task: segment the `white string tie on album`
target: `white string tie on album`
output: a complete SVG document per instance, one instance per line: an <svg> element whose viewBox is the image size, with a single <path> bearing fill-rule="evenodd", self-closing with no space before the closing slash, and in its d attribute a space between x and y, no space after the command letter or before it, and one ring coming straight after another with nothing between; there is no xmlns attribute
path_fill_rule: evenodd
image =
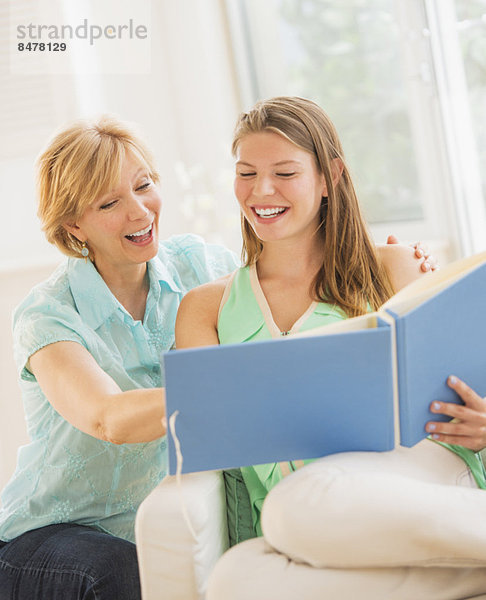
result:
<svg viewBox="0 0 486 600"><path fill-rule="evenodd" d="M181 500L181 508L185 522L189 530L195 541L198 540L193 526L191 522L185 501L182 486L182 475L183 457L180 442L177 436L175 423L179 412L177 409L169 418L169 428L174 441L176 456L176 484L180 494Z"/></svg>

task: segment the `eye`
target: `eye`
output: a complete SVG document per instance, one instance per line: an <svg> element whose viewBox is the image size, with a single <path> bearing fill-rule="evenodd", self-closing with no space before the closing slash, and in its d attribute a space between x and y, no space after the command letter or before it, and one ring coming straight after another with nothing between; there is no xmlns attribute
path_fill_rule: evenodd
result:
<svg viewBox="0 0 486 600"><path fill-rule="evenodd" d="M294 176L297 173L293 172L287 172L283 173L276 173L276 175L280 177L287 178Z"/></svg>
<svg viewBox="0 0 486 600"><path fill-rule="evenodd" d="M152 181L147 181L136 188L136 191L142 191L148 188L152 185Z"/></svg>
<svg viewBox="0 0 486 600"><path fill-rule="evenodd" d="M256 173L254 172L241 172L237 175L243 178L248 178L256 175Z"/></svg>
<svg viewBox="0 0 486 600"><path fill-rule="evenodd" d="M101 211L102 210L105 210L109 209L113 207L117 204L118 200L114 199L114 200L109 201L99 207Z"/></svg>

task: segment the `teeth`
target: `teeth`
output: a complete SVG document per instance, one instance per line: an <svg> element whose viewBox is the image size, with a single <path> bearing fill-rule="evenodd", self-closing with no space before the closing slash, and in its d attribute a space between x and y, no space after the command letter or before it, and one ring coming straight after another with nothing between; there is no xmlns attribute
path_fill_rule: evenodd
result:
<svg viewBox="0 0 486 600"><path fill-rule="evenodd" d="M274 216L281 213L286 210L284 207L277 207L275 208L255 209L256 214L261 217L265 217Z"/></svg>
<svg viewBox="0 0 486 600"><path fill-rule="evenodd" d="M149 225L149 226L144 229L129 235L126 237L135 237L144 235L150 232L151 228L152 228L152 224Z"/></svg>

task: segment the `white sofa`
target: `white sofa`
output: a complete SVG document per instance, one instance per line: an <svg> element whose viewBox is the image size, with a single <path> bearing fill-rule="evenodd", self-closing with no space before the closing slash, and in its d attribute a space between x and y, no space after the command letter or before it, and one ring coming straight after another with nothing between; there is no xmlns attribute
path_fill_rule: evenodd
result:
<svg viewBox="0 0 486 600"><path fill-rule="evenodd" d="M173 476L164 480L141 506L137 517L136 532L144 600L265 600L316 599L363 600L443 600L486 599L486 496L484 491L474 489L462 462L454 455L429 442L433 456L417 457L412 477L408 470L411 462L403 462L403 468L395 461L390 472L383 471L384 455L336 455L316 462L291 475L272 490L265 503L262 522L265 538L253 539L234 546L218 561L228 544L223 480L219 472L209 472L183 476L179 485ZM435 453L443 451L452 469L436 470Z"/></svg>
<svg viewBox="0 0 486 600"><path fill-rule="evenodd" d="M208 577L217 561L229 546L226 517L226 504L223 478L220 472L212 471L181 476L180 485L174 476L166 477L141 505L137 514L136 525L137 548L139 560L143 600L202 600L205 596Z"/></svg>

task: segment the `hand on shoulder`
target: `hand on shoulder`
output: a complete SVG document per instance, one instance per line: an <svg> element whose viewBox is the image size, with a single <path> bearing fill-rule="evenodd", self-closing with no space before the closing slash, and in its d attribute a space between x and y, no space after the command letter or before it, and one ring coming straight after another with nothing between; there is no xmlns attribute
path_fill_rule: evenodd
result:
<svg viewBox="0 0 486 600"><path fill-rule="evenodd" d="M394 290L396 292L417 279L438 268L436 259L423 248L419 242L410 246L400 244L395 236L389 236L385 245L377 245L378 254L386 269Z"/></svg>

